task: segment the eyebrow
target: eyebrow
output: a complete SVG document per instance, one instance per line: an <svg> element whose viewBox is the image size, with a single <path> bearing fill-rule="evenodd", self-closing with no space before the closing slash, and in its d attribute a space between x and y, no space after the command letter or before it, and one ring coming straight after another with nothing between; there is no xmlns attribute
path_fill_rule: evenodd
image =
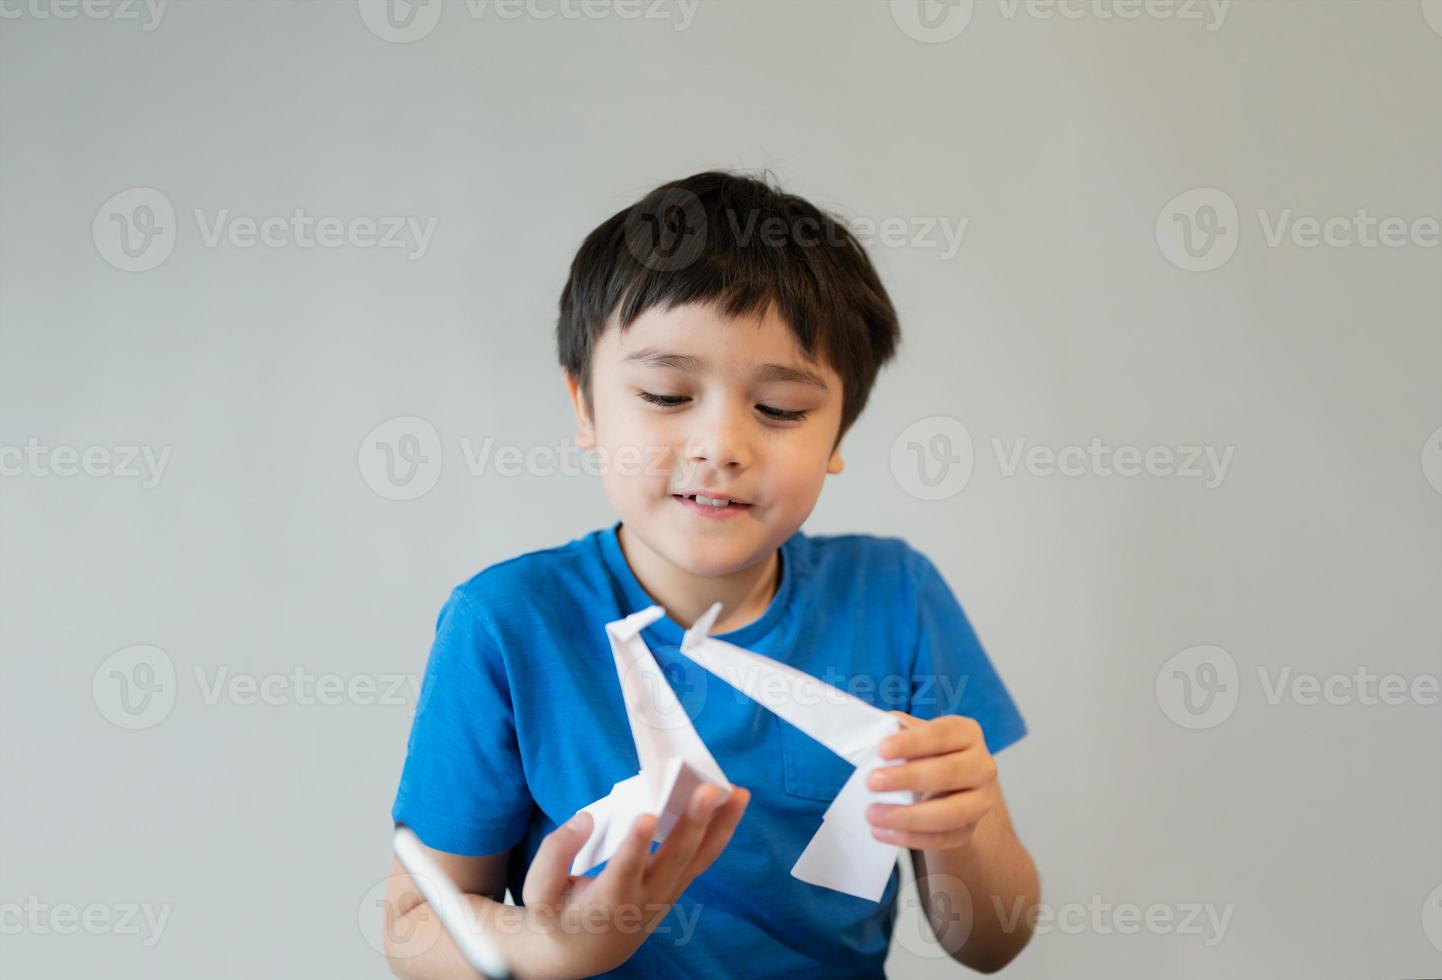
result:
<svg viewBox="0 0 1442 980"><path fill-rule="evenodd" d="M651 347L645 347L625 357L622 363L674 369L693 374L702 373L707 367L706 360L697 356L674 353ZM768 363L759 366L754 373L759 382L792 382L805 384L827 390L829 386L820 375L797 366Z"/></svg>

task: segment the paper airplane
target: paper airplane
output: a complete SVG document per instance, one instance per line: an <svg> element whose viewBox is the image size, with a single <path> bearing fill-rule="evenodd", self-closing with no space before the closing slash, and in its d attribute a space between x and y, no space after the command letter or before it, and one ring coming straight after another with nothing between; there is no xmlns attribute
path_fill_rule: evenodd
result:
<svg viewBox="0 0 1442 980"><path fill-rule="evenodd" d="M723 789L723 802L733 789L693 726L640 632L665 614L661 606L653 606L606 625L640 768L639 773L615 784L607 796L583 808L593 816L593 832L573 860L571 874L584 874L608 859L618 850L635 818L643 814L657 814L654 839L661 842L684 813L696 788L709 782Z"/></svg>
<svg viewBox="0 0 1442 980"><path fill-rule="evenodd" d="M707 635L722 607L717 602L685 632L680 652L856 767L823 816L821 826L791 869L791 875L803 881L873 901L880 901L896 863L898 847L874 839L864 812L872 802L912 804L916 796L910 791L873 792L866 787L867 773L878 766L898 764L905 760L883 760L878 753L880 742L902 727L895 716L791 666Z"/></svg>

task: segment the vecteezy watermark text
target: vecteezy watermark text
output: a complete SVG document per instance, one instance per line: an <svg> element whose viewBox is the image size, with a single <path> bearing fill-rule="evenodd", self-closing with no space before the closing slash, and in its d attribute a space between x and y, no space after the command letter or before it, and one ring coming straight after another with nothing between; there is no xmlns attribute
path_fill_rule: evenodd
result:
<svg viewBox="0 0 1442 980"><path fill-rule="evenodd" d="M1234 902L1219 907L1212 903L1138 904L1109 902L1095 894L1085 903L1077 902L1054 905L1040 902L1027 907L1023 898L1017 897L1008 908L999 896L992 895L991 900L1004 932L1016 932L1024 920L1032 932L1038 935L1057 933L1076 935L1087 933L1098 935L1134 935L1144 932L1155 935L1201 936L1204 946L1215 946L1223 941L1235 909Z"/></svg>
<svg viewBox="0 0 1442 980"><path fill-rule="evenodd" d="M1036 21L1074 21L1086 19L1103 22L1124 22L1150 20L1202 23L1206 32L1215 32L1222 27L1233 0L996 0L995 6L1005 23L1024 19ZM890 0L891 18L905 35L931 45L953 40L967 30L973 21L976 5L974 0Z"/></svg>
<svg viewBox="0 0 1442 980"><path fill-rule="evenodd" d="M990 445L1001 477L1011 479L1023 473L1034 478L1148 478L1198 481L1207 490L1219 488L1227 477L1236 447L1205 444L1148 445L1113 443L1094 436L1086 443L1052 445L1033 443L1027 437L990 438ZM906 493L923 500L943 500L958 494L970 483L975 467L975 447L969 429L957 419L946 416L933 416L911 423L895 437L890 451L890 466L896 482Z"/></svg>
<svg viewBox="0 0 1442 980"><path fill-rule="evenodd" d="M360 16L367 30L378 38L389 43L406 44L421 40L435 31L444 10L463 11L471 20L513 21L522 19L565 22L613 19L625 21L669 22L675 32L687 31L694 19L701 0L466 0L462 3L445 0L358 0Z"/></svg>
<svg viewBox="0 0 1442 980"><path fill-rule="evenodd" d="M255 673L233 671L229 666L194 665L192 676L202 704L209 706L309 706L409 707L413 710L420 696L421 676L411 673L315 673L301 664L287 671ZM180 692L179 677L172 658L161 648L142 643L112 653L99 665L92 678L92 697L101 715L116 726L130 730L150 729L162 723L172 712Z"/></svg>
<svg viewBox="0 0 1442 980"><path fill-rule="evenodd" d="M140 936L141 945L148 948L158 943L172 911L171 903L156 906L150 903L106 903L94 902L82 905L66 902L47 902L32 894L23 902L0 902L0 934L67 935L83 932L92 935Z"/></svg>
<svg viewBox="0 0 1442 980"><path fill-rule="evenodd" d="M0 0L0 19L11 20L24 18L38 21L83 19L90 20L143 21L142 32L152 32L159 26L170 0Z"/></svg>
<svg viewBox="0 0 1442 980"><path fill-rule="evenodd" d="M634 934L648 931L648 943L682 946L689 944L705 907L700 903L660 903L580 904L564 908L533 906L510 910L482 922L469 903L457 909L463 928L484 934L515 935L523 932L568 935ZM399 949L408 957L424 954L432 944L415 940L421 924L409 917L398 914L401 908L413 908L425 899L409 878L402 881L403 888L392 898L391 889L396 876L377 881L363 896L357 908L357 926L368 944L379 953L394 956Z"/></svg>
<svg viewBox="0 0 1442 980"><path fill-rule="evenodd" d="M1319 248L1372 250L1409 248L1436 249L1442 242L1442 219L1432 213L1410 216L1376 214L1364 206L1347 212L1318 214L1285 207L1255 209L1255 215L1264 245L1274 250L1290 247L1306 251ZM1241 211L1231 195L1217 187L1197 187L1179 194L1164 205L1157 218L1154 233L1163 256L1177 268L1191 272L1209 272L1223 267L1237 253L1242 237Z"/></svg>
<svg viewBox="0 0 1442 980"><path fill-rule="evenodd" d="M1442 676L1426 672L1409 675L1395 672L1379 673L1368 665L1359 665L1350 670L1323 674L1295 670L1292 666L1261 665L1256 666L1257 685L1268 707L1290 704L1299 706L1370 707L1437 706L1442 700ZM1231 653L1219 646L1207 644L1190 647L1171 656L1161 667L1154 682L1158 705L1169 719L1181 727L1197 730L1216 728L1232 716L1241 697L1243 675Z"/></svg>
<svg viewBox="0 0 1442 980"><path fill-rule="evenodd" d="M137 479L143 489L152 489L160 483L170 459L172 446L157 447L146 445L46 445L33 436L23 445L0 445L0 477L68 478L80 476L97 478Z"/></svg>
<svg viewBox="0 0 1442 980"><path fill-rule="evenodd" d="M192 212L201 245L209 250L226 246L238 249L352 249L402 252L409 261L419 261L427 255L437 223L437 218L395 214L338 216L313 214L301 206L283 214L252 215L233 212L229 207L211 209L195 208ZM92 237L99 256L121 271L140 272L155 269L170 257L179 239L180 225L173 202L160 189L134 186L111 197L97 211L92 222Z"/></svg>

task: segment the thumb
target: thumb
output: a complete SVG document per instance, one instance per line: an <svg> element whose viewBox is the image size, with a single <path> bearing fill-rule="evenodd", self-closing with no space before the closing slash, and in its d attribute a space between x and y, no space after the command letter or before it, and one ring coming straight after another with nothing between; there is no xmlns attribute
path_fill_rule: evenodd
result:
<svg viewBox="0 0 1442 980"><path fill-rule="evenodd" d="M576 855L591 835L593 824L592 816L584 811L578 811L571 819L546 836L538 849L527 874L525 904L556 905L562 900L570 886L570 867Z"/></svg>

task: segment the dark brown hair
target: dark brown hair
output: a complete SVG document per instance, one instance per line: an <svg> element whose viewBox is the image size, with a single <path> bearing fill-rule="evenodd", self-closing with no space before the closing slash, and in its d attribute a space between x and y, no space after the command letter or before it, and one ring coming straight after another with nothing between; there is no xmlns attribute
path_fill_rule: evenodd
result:
<svg viewBox="0 0 1442 980"><path fill-rule="evenodd" d="M649 308L713 301L727 317L761 316L773 303L809 359L822 358L843 381L843 408L837 443L863 410L880 368L892 357L899 342L898 316L862 245L838 218L762 180L725 171L708 171L662 185L593 229L578 249L560 299L556 335L560 364L579 384L589 414L592 408L589 362L597 341L612 321L623 330Z"/></svg>

